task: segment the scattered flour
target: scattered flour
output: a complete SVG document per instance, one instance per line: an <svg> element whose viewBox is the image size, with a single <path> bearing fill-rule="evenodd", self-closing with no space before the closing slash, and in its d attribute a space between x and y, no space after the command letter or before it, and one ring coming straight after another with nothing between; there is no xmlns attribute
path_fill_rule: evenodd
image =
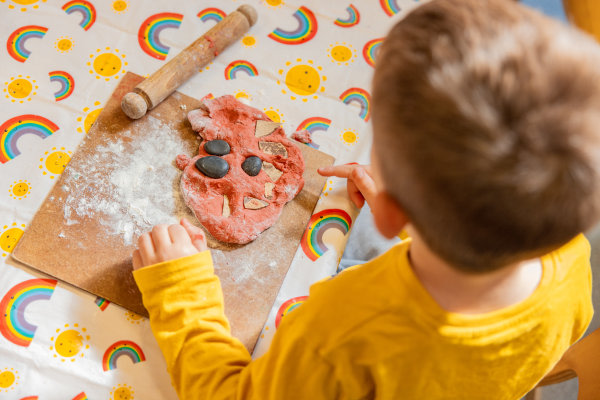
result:
<svg viewBox="0 0 600 400"><path fill-rule="evenodd" d="M121 235L126 245L130 245L142 234L156 224L177 222L176 212L179 200L178 183L180 171L175 167L174 160L177 155L186 152L186 145L177 132L173 128L152 116L148 116L149 129L143 137L138 136L131 142L118 138L113 142L98 147L96 153L86 161L79 163L78 169L66 168L66 186L70 189L64 205L64 215L67 225L79 224L82 218L93 218L106 228L108 234ZM129 130L121 136L132 138Z"/></svg>

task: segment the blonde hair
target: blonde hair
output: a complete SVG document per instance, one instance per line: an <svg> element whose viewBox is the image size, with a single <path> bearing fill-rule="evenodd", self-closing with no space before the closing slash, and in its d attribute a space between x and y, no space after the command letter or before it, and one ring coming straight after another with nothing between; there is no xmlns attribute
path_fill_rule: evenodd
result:
<svg viewBox="0 0 600 400"><path fill-rule="evenodd" d="M387 190L403 208L427 244L440 256L458 268L472 272L485 272L531 256L537 256L560 246L598 221L600 212L600 48L591 38L522 6L505 0L435 0L413 10L391 30L378 55L373 87L374 148Z"/></svg>

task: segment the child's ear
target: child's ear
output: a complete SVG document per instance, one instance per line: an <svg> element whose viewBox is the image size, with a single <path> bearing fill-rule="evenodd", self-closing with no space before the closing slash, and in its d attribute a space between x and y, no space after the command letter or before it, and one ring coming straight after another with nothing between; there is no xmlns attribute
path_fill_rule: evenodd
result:
<svg viewBox="0 0 600 400"><path fill-rule="evenodd" d="M372 208L375 224L382 235L387 238L390 239L398 235L409 221L407 216L401 206L386 192L384 191L377 193Z"/></svg>

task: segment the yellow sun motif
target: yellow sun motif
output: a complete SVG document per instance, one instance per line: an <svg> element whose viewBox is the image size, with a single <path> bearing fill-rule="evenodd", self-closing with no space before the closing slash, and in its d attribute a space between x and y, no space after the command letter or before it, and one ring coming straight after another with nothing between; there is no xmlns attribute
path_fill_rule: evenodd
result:
<svg viewBox="0 0 600 400"><path fill-rule="evenodd" d="M54 342L54 346L50 346L50 350L54 350L56 354L54 354L54 358L60 358L61 362L69 361L74 362L77 358L77 356L82 357L84 356L86 350L90 347L87 343L91 337L86 334L86 328L80 327L76 322L71 328L69 324L65 324L63 328L56 329L56 336L52 336L50 340Z"/></svg>
<svg viewBox="0 0 600 400"><path fill-rule="evenodd" d="M91 68L89 72L96 75L96 79L104 79L108 82L111 77L118 79L120 75L125 73L125 68L123 68L129 64L124 59L126 58L125 54L120 53L118 49L111 50L110 46L103 49L97 49L96 54L91 54L89 59L93 59L86 64Z"/></svg>
<svg viewBox="0 0 600 400"><path fill-rule="evenodd" d="M9 9L14 9L18 8L20 6L31 6L32 9L38 9L39 5L34 3L38 3L38 0L10 0L8 6ZM20 11L24 12L28 10L28 8L26 7L20 7ZM8 1L5 0L0 0L0 3L4 3ZM41 0L41 2L46 2L46 0ZM10 3L14 3L18 5L16 6Z"/></svg>
<svg viewBox="0 0 600 400"><path fill-rule="evenodd" d="M128 321L132 324L139 324L143 321L143 317L131 311L127 311L126 310L125 315Z"/></svg>
<svg viewBox="0 0 600 400"><path fill-rule="evenodd" d="M31 101L31 96L38 94L33 90L38 89L35 81L29 76L18 75L17 77L11 77L9 81L5 82L6 88L4 88L5 96L6 98L11 100L14 104L16 102L23 103L26 101Z"/></svg>
<svg viewBox="0 0 600 400"><path fill-rule="evenodd" d="M113 1L112 6L113 11L120 14L126 12L128 8L128 2L124 0L115 0L117 1Z"/></svg>
<svg viewBox="0 0 600 400"><path fill-rule="evenodd" d="M21 199L27 198L27 196L30 192L31 188L31 184L26 180L17 180L19 181L14 181L12 185L10 186L8 191L11 198L16 199L23 200Z"/></svg>
<svg viewBox="0 0 600 400"><path fill-rule="evenodd" d="M11 226L5 225L2 230L0 238L0 248L2 251L2 257L6 256L13 251L16 245L20 239L24 232L25 225L21 223L20 227L15 221Z"/></svg>
<svg viewBox="0 0 600 400"><path fill-rule="evenodd" d="M285 122L284 117L283 119L284 115L279 109L271 107L263 109L264 112L267 116L270 119L274 122L280 123L284 123Z"/></svg>
<svg viewBox="0 0 600 400"><path fill-rule="evenodd" d="M117 386L113 387L113 391L110 393L111 397L111 400L133 400L134 398L134 392L132 387L126 384L118 384Z"/></svg>
<svg viewBox="0 0 600 400"><path fill-rule="evenodd" d="M358 135L355 130L349 129L345 129L340 135L340 137L345 144L350 145L354 145L357 141L359 136Z"/></svg>
<svg viewBox="0 0 600 400"><path fill-rule="evenodd" d="M238 90L234 93L234 97L239 100L246 104L247 104L252 100L252 96L250 94L243 90Z"/></svg>
<svg viewBox="0 0 600 400"><path fill-rule="evenodd" d="M323 196L328 196L329 193L328 192L332 190L333 181L331 180L330 180L326 182L326 184L323 189Z"/></svg>
<svg viewBox="0 0 600 400"><path fill-rule="evenodd" d="M245 35L241 40L242 44L246 47L255 47L257 43L257 41L255 37L251 35Z"/></svg>
<svg viewBox="0 0 600 400"><path fill-rule="evenodd" d="M18 384L20 378L18 372L12 368L7 367L0 370L0 393L4 392L8 392L10 390L14 390Z"/></svg>
<svg viewBox="0 0 600 400"><path fill-rule="evenodd" d="M55 146L51 150L44 153L45 157L40 158L40 160L43 164L38 167L43 171L43 175L49 175L50 179L54 179L54 178L62 173L69 162L70 161L72 152L70 151L66 151L64 147L61 147L59 151ZM45 165L46 170L43 169Z"/></svg>
<svg viewBox="0 0 600 400"><path fill-rule="evenodd" d="M62 36L55 41L54 46L56 50L62 53L66 53L71 51L74 47L74 45L73 38L65 36Z"/></svg>
<svg viewBox="0 0 600 400"><path fill-rule="evenodd" d="M280 8L284 3L284 1L282 0L261 0L264 4L271 8Z"/></svg>
<svg viewBox="0 0 600 400"><path fill-rule="evenodd" d="M197 71L201 73L202 72L209 70L211 65L214 63L212 61L210 62L206 65Z"/></svg>
<svg viewBox="0 0 600 400"><path fill-rule="evenodd" d="M103 108L99 107L94 109L90 111L89 107L83 108L83 112L86 113L85 119L82 117L78 117L76 121L81 122L83 119L83 127L78 127L76 132L82 133L85 131L86 135L96 120L103 109ZM98 107L101 103L98 101L94 101L94 107Z"/></svg>
<svg viewBox="0 0 600 400"><path fill-rule="evenodd" d="M328 51L328 55L332 62L341 65L348 65L353 62L354 62L357 56L357 52L351 45L344 42L338 42L330 45Z"/></svg>
<svg viewBox="0 0 600 400"><path fill-rule="evenodd" d="M321 83L322 81L326 81L327 77L320 74L321 66L313 67L314 62L308 59L307 63L303 63L301 58L295 60L298 64L291 67L292 62L286 62L286 67L290 67L287 71L280 69L279 74L283 80L278 80L276 84L282 84L282 81L291 93L290 99L294 100L301 98L303 102L307 102L309 98L318 99L318 93L325 90ZM282 90L283 95L288 93L284 88Z"/></svg>

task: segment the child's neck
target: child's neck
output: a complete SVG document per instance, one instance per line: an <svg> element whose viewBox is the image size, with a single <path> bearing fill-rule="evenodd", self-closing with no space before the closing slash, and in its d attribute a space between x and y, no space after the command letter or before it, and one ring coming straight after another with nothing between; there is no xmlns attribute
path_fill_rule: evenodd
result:
<svg viewBox="0 0 600 400"><path fill-rule="evenodd" d="M478 314L494 311L523 301L533 293L541 280L542 272L541 260L536 259L519 262L485 274L470 274L457 270L433 253L414 230L411 230L412 241L409 253L411 265L415 274L428 292L443 309L450 312L466 314Z"/></svg>

